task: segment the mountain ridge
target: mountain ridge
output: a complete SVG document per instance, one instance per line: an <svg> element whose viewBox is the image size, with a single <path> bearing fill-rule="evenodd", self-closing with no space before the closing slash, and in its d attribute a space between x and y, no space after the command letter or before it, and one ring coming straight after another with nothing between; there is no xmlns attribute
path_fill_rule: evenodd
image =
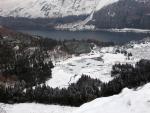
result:
<svg viewBox="0 0 150 113"><path fill-rule="evenodd" d="M51 18L62 17L66 16L75 15L90 14L92 11L99 10L105 6L106 6L113 3L119 1L117 0L54 0L25 0L27 1L19 0L4 0L6 1L0 0L0 15L6 17L10 16L17 17L39 18L37 17L45 18Z"/></svg>
<svg viewBox="0 0 150 113"><path fill-rule="evenodd" d="M74 31L79 30L85 30L106 29L116 28L120 29L125 28L150 29L150 0L67 0L69 1L63 0L29 0L25 1L21 0L10 0L12 1L6 0L4 1L0 0L0 25L6 26L12 28L17 27L19 30L21 25L21 28L44 28L62 30L70 30Z"/></svg>

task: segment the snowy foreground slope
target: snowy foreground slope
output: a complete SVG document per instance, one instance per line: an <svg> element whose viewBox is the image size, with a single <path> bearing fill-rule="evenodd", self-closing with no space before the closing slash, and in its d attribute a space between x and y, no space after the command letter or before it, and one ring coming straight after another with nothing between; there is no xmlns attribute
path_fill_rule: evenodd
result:
<svg viewBox="0 0 150 113"><path fill-rule="evenodd" d="M48 105L40 104L32 103L16 104L12 105L4 104L0 103L0 113L70 113L76 109L75 107L57 106L59 105Z"/></svg>
<svg viewBox="0 0 150 113"><path fill-rule="evenodd" d="M132 90L125 88L122 92L121 94L112 96L111 97L101 98L95 100L91 102L87 103L83 105L77 110L72 113L150 113L150 84L146 84L145 86L140 88L137 90Z"/></svg>

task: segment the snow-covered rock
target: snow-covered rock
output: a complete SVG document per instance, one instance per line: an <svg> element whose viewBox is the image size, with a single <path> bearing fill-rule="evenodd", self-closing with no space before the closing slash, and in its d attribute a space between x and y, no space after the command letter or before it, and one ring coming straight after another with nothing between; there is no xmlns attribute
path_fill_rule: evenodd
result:
<svg viewBox="0 0 150 113"><path fill-rule="evenodd" d="M99 98L94 100L94 101L87 103L83 105L72 113L150 113L150 94L150 84L146 84L145 86L140 88L141 89L135 90L136 91L126 88L124 89L121 94L112 96L110 97Z"/></svg>

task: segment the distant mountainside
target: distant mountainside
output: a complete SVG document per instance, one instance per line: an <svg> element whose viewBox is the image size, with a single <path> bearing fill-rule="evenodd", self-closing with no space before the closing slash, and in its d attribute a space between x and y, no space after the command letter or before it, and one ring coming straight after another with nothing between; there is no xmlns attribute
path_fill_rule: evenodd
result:
<svg viewBox="0 0 150 113"><path fill-rule="evenodd" d="M54 0L25 0L27 1L19 0L0 0L0 25L6 26L14 28L34 28L49 28L47 29L52 28L64 30L64 29L71 30L81 30L85 29L92 30L102 28L127 28L125 27L131 28L150 29L150 0Z"/></svg>
<svg viewBox="0 0 150 113"><path fill-rule="evenodd" d="M76 15L89 14L94 11L98 10L107 5L119 1L117 0L25 0L0 0L0 15L6 17L10 16L17 17L22 17L35 18L40 17L47 18L62 17L72 15Z"/></svg>
<svg viewBox="0 0 150 113"><path fill-rule="evenodd" d="M94 24L95 25L99 28L124 28L126 27L131 28L135 28L150 29L150 0L121 0L118 2L113 4L106 7L95 13L93 18L94 18L95 21Z"/></svg>

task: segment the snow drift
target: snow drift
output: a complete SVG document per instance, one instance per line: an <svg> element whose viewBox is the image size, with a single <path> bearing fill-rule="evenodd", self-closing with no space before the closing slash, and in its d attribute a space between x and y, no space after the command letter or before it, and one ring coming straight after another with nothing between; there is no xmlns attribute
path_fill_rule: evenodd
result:
<svg viewBox="0 0 150 113"><path fill-rule="evenodd" d="M121 94L112 96L110 97L106 97L97 99L91 102L87 103L83 105L77 110L72 113L149 113L150 111L150 83L146 85L145 86L140 88L136 91L126 88L123 90Z"/></svg>

